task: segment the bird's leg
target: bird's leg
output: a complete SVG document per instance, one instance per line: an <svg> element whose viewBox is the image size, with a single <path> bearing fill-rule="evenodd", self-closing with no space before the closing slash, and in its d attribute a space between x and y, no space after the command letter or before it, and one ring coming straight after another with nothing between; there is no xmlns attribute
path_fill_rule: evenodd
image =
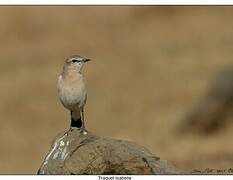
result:
<svg viewBox="0 0 233 180"><path fill-rule="evenodd" d="M82 126L82 130L83 134L87 134L87 132L85 128L85 124L84 120L85 122L84 117L84 110L85 109L81 108L81 112Z"/></svg>
<svg viewBox="0 0 233 180"><path fill-rule="evenodd" d="M72 130L72 125L73 121L72 114L74 112L70 111L70 119L71 117L70 121L71 119L70 130Z"/></svg>
<svg viewBox="0 0 233 180"><path fill-rule="evenodd" d="M70 111L71 119L72 121L72 111Z"/></svg>
<svg viewBox="0 0 233 180"><path fill-rule="evenodd" d="M72 111L70 111L71 122L70 129L66 132L65 133L66 137L67 136L69 131L72 130Z"/></svg>

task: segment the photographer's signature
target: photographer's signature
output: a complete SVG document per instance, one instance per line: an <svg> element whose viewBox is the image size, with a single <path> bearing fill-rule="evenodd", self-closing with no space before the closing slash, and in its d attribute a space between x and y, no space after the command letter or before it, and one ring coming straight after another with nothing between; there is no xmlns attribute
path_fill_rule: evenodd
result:
<svg viewBox="0 0 233 180"><path fill-rule="evenodd" d="M233 168L223 169L219 169L207 168L203 170L199 170L195 169L193 173L209 174L216 174L214 173L221 174L233 174Z"/></svg>

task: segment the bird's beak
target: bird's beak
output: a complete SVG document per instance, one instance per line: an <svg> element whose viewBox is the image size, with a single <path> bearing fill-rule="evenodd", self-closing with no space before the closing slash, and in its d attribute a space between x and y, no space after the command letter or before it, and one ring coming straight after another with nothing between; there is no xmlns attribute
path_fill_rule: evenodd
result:
<svg viewBox="0 0 233 180"><path fill-rule="evenodd" d="M84 59L84 63L85 62L91 61L91 59Z"/></svg>

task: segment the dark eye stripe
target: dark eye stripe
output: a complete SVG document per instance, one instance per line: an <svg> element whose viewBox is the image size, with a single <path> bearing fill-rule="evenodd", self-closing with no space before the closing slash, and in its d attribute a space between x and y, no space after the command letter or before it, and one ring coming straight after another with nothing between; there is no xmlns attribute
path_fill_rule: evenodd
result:
<svg viewBox="0 0 233 180"><path fill-rule="evenodd" d="M78 60L72 60L73 63L77 62L81 62Z"/></svg>

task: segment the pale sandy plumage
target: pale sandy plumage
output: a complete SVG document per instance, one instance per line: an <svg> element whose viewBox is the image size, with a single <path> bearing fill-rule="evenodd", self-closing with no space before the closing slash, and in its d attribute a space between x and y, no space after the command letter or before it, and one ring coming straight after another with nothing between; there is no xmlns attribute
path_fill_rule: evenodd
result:
<svg viewBox="0 0 233 180"><path fill-rule="evenodd" d="M87 92L84 78L82 74L82 70L84 63L90 60L86 58L84 58L78 55L74 55L66 59L65 64L64 62L63 70L61 74L58 79L58 89L59 97L64 107L71 111L71 126L80 126L76 124L78 123L80 124L79 120L83 121L82 122L82 127L85 131L84 122L84 116L83 112L85 104L86 104L87 96Z"/></svg>

